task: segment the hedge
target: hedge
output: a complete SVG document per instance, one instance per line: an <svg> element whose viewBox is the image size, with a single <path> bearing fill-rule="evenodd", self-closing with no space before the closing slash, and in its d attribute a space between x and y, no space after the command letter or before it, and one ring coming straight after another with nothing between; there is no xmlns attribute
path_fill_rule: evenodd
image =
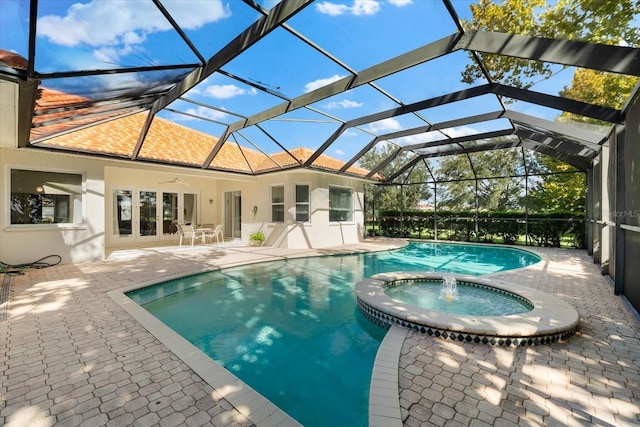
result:
<svg viewBox="0 0 640 427"><path fill-rule="evenodd" d="M585 214L578 212L557 212L528 214L528 228L525 212L515 211L493 212L478 212L478 229L476 233L476 211L438 211L437 217L433 211L397 211L382 211L379 219L367 220L367 231L372 234L394 237L407 237L431 239L435 238L434 224L437 224L438 239L445 240L493 243L500 241L506 244L517 244L520 238L527 235L530 245L553 247L560 247L563 239L568 239L574 247L584 248L585 239Z"/></svg>

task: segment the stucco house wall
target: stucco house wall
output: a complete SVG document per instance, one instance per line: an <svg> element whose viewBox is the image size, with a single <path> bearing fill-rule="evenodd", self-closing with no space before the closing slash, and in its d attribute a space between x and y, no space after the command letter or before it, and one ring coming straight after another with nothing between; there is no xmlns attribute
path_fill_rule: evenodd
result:
<svg viewBox="0 0 640 427"><path fill-rule="evenodd" d="M363 237L364 207L363 194L365 181L314 171L290 171L258 176L255 183L244 183L240 185L231 182L219 185L221 191L242 191L242 241L248 241L250 232L263 231L266 237L265 244L270 246L302 249L334 246L360 242ZM330 185L353 190L352 198L353 220L344 222L329 222L329 191ZM295 222L295 184L309 185L310 197L310 220L306 222ZM272 186L284 186L285 222L273 222L271 216L271 190ZM253 213L253 206L257 207L256 214Z"/></svg>
<svg viewBox="0 0 640 427"><path fill-rule="evenodd" d="M104 171L103 162L70 155L25 149L15 149L1 148L0 153L0 168L2 179L0 190L0 198L3 202L0 211L0 261L10 264L21 264L33 262L48 255L59 255L64 263L89 261L103 259L105 253L104 218ZM84 178L82 224L10 225L10 172L12 168L34 170L83 174Z"/></svg>
<svg viewBox="0 0 640 427"><path fill-rule="evenodd" d="M0 242L0 261L9 264L29 263L49 255L60 255L63 263L77 263L103 259L108 251L116 248L137 247L155 244L177 244L177 236L160 236L157 241L138 242L117 236L113 229L113 189L126 188L172 191L183 191L198 194L198 223L215 224L224 222L224 191L240 191L242 195L242 241L247 242L252 231L262 230L267 238L265 244L270 246L296 248L324 247L355 243L362 239L363 221L363 181L315 171L283 172L255 177L243 177L230 174L206 172L199 173L175 168L115 161L76 155L30 149L1 148L0 163L3 184L0 189L0 198L4 201L0 216L2 227ZM12 168L82 174L84 178L83 223L77 224L11 225L9 201L11 193L10 174ZM336 186L352 189L353 221L329 222L329 186ZM310 221L302 223L295 222L295 184L308 184L310 191ZM271 222L271 189L272 185L283 185L285 190L285 222ZM166 183L175 177L183 184ZM254 206L258 207L255 217L252 210Z"/></svg>
<svg viewBox="0 0 640 427"><path fill-rule="evenodd" d="M59 151L50 151L32 148L17 148L17 85L0 81L0 198L2 205L0 212L0 261L6 264L21 264L30 263L50 255L59 255L64 263L80 263L103 259L112 249L156 245L171 245L179 243L176 235L159 235L157 239L134 236L121 237L115 230L114 189L122 189L164 192L190 193L198 195L197 224L220 224L231 219L225 217L225 192L240 192L242 200L240 233L232 237L248 243L250 233L261 229L266 235L266 245L290 248L314 248L356 243L363 237L363 191L365 180L314 170L298 169L255 176L138 162ZM11 224L11 169L65 173L82 175L82 218L75 223L25 224ZM332 185L352 190L352 220L341 222L329 222L329 189ZM310 196L310 220L305 222L295 222L295 184L309 184ZM273 222L271 216L271 188L275 185L283 185L285 193L284 199L285 217L283 222ZM106 138L98 131L93 138ZM98 145L110 142L106 140L95 141ZM179 184L170 181L175 178L179 180Z"/></svg>

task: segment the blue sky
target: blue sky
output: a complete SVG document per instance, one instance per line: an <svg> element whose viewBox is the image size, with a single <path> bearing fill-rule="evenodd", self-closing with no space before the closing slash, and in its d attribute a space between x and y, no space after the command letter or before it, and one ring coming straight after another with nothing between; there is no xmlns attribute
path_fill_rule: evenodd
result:
<svg viewBox="0 0 640 427"><path fill-rule="evenodd" d="M284 29L278 29L223 67L224 71L290 98L294 98L350 74L350 70L357 72L456 32L456 27L441 1L433 0L333 0L315 2L288 21L288 26L333 56L338 62L330 60ZM35 69L42 73L198 63L197 57L150 1L141 0L77 1L39 1ZM485 83L480 81L470 85L461 82L461 72L471 59L465 52L456 52L379 80L375 87L362 86L321 101L311 106L316 110L300 109L274 120L244 130L235 137L240 144L271 153L282 150L270 139L275 137L287 150L299 147L317 148L339 125L335 118L346 120L398 107L397 101L407 104ZM178 100L169 107L190 115L164 111L158 115L213 135L220 135L227 124L282 103L283 99L244 84L220 73L215 73L185 95L189 99L216 107L216 110ZM207 59L258 18L259 14L239 0L214 1L210 0L173 1L163 0L163 4L200 52ZM173 72L135 73L48 80L43 85L91 97L98 97L177 78L187 70ZM345 160L349 159L376 135L424 125L418 116L411 114L372 123L350 130L334 143L327 154ZM0 0L0 49L11 50L27 57L27 45L29 2L25 0ZM492 95L421 111L420 115L433 123L499 109L500 105ZM505 125L503 120L445 130L449 137L494 130ZM568 70L536 86L536 90L554 94L571 80L572 71ZM530 104L518 103L513 109L551 119L559 113ZM469 1L453 0L460 19L469 17ZM422 135L395 142L407 144L439 139L438 135ZM271 8L276 1L257 1L265 8ZM188 115L207 117L210 121L196 119Z"/></svg>

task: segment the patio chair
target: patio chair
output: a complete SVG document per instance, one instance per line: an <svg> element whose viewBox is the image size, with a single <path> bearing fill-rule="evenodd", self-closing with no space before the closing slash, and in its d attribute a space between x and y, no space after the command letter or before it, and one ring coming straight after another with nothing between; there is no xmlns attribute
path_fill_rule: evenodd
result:
<svg viewBox="0 0 640 427"><path fill-rule="evenodd" d="M213 230L205 232L205 240L209 239L211 243L213 243L213 239L215 236L217 243L220 243L221 238L223 243L224 241L224 236L222 228L222 224L218 224Z"/></svg>
<svg viewBox="0 0 640 427"><path fill-rule="evenodd" d="M201 240L204 245L205 241L205 236L204 232L196 231L192 225L187 225L177 224L178 231L180 238L180 246L182 246L183 239L191 239L191 246L193 246L196 240Z"/></svg>

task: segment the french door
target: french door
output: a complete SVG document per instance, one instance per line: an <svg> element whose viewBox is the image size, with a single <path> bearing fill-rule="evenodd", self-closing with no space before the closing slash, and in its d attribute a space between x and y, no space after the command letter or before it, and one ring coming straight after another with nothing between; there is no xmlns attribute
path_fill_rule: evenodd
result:
<svg viewBox="0 0 640 427"><path fill-rule="evenodd" d="M241 214L241 192L239 191L224 192L224 236L239 239L241 238L241 225L242 221Z"/></svg>
<svg viewBox="0 0 640 427"><path fill-rule="evenodd" d="M134 242L147 242L174 239L177 232L177 224L186 224L190 223L197 224L197 195L193 193L169 191L162 191L151 189L113 189L113 234L116 238Z"/></svg>

